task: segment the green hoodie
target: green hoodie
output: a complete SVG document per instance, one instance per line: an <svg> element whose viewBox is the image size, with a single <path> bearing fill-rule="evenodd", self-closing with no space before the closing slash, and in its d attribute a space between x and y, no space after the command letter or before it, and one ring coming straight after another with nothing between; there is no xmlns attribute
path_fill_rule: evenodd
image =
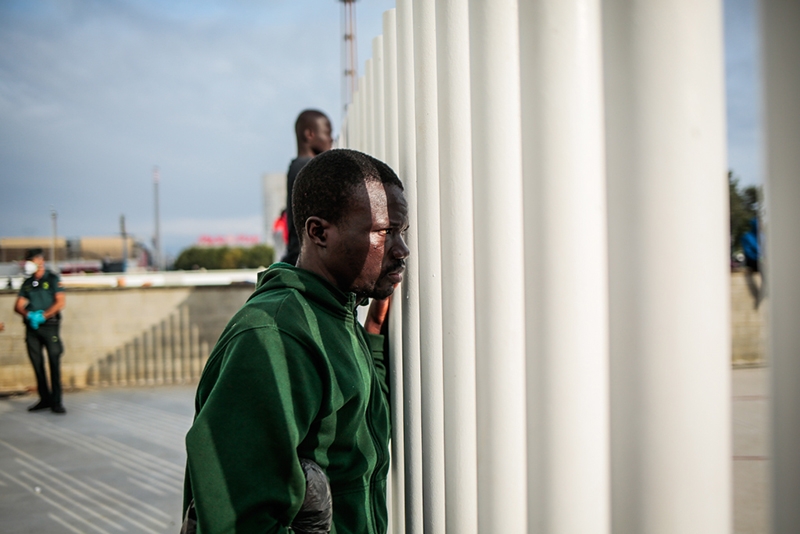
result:
<svg viewBox="0 0 800 534"><path fill-rule="evenodd" d="M284 533L300 508L305 494L305 480L299 458L313 459L327 473L332 489L334 534L385 533L387 525L386 494L390 424L382 336L367 334L354 317L355 295L342 292L313 273L284 264L276 264L260 275L255 292L227 325L210 356L197 388L195 420L186 437L187 465L184 510L194 497L198 520L198 533Z"/></svg>

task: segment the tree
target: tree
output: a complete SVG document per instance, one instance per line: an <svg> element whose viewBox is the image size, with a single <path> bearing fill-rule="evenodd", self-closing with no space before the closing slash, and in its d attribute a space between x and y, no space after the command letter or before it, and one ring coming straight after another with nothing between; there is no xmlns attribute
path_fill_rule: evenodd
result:
<svg viewBox="0 0 800 534"><path fill-rule="evenodd" d="M267 267L273 263L274 251L270 246L261 244L250 247L215 247L193 246L181 251L174 263L174 268L178 270L207 269L233 269Z"/></svg>

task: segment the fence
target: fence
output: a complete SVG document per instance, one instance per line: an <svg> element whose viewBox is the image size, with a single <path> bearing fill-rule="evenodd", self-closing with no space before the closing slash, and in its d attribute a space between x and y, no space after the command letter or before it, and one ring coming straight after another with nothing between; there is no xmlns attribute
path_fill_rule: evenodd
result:
<svg viewBox="0 0 800 534"><path fill-rule="evenodd" d="M384 34L377 39L343 124L339 145L368 152L392 165L404 182L411 223L408 240L412 252L393 328L393 379L394 431L392 501L394 532L718 533L731 531L730 356L728 239L721 1L551 0L519 3L513 0L401 0L384 17ZM798 319L799 286L789 273L797 264L798 192L798 117L800 8L796 2L764 1L765 32L771 242L772 318L772 357L777 372L775 446L775 533L800 523L800 510L790 504L800 499L800 403L793 387L800 377Z"/></svg>

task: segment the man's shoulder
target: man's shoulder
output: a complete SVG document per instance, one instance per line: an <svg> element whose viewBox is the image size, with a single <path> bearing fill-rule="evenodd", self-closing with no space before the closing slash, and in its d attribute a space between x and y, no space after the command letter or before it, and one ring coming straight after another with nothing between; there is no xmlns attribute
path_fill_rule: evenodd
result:
<svg viewBox="0 0 800 534"><path fill-rule="evenodd" d="M288 178L292 179L312 158L308 156L301 156L294 159L290 162L288 173Z"/></svg>

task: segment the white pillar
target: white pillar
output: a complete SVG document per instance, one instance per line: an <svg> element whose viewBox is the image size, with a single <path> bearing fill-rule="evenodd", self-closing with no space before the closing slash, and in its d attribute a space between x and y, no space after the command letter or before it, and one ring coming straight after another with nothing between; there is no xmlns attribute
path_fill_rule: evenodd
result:
<svg viewBox="0 0 800 534"><path fill-rule="evenodd" d="M442 338L441 245L439 211L438 119L437 115L435 5L428 0L414 0L413 5L414 43L417 186L418 226L425 231L418 232L419 261L421 380L422 386L423 493L425 533L445 532L445 479Z"/></svg>
<svg viewBox="0 0 800 534"><path fill-rule="evenodd" d="M358 102L359 112L359 146L358 150L369 154L370 150L369 145L369 132L368 93L369 89L366 80L366 76L360 76L358 86L358 92L359 98Z"/></svg>
<svg viewBox="0 0 800 534"><path fill-rule="evenodd" d="M772 533L796 532L800 527L800 390L800 331L797 326L800 315L800 286L796 269L800 262L800 162L800 61L800 3L762 0L761 9L765 89L766 160L767 178L765 187L767 199L766 222L767 247L766 254L767 275L765 279L770 307L770 353L772 397L771 414L772 440Z"/></svg>
<svg viewBox="0 0 800 534"><path fill-rule="evenodd" d="M372 104L373 116L373 141L372 146L373 152L373 156L382 161L385 161L385 111L384 78L383 36L379 35L372 40L372 96L373 100Z"/></svg>
<svg viewBox="0 0 800 534"><path fill-rule="evenodd" d="M604 45L609 229L612 468L612 531L617 533L680 534L710 534L731 532L731 469L728 185L726 166L721 2L717 0L607 0L604 4ZM595 258L586 257L586 269L594 268Z"/></svg>
<svg viewBox="0 0 800 534"><path fill-rule="evenodd" d="M398 288L395 293L389 318L389 333L390 351L389 370L391 383L392 447L391 483L391 501L392 515L390 522L392 532L400 534L405 532L405 507L404 480L405 460L404 456L403 377L403 358L402 327L403 307L402 288ZM385 148L384 161L394 170L398 170L398 123L397 100L397 60L396 11L392 9L383 13L383 66L384 84Z"/></svg>
<svg viewBox="0 0 800 534"><path fill-rule="evenodd" d="M471 140L468 0L444 0L436 3L436 24L438 93L441 247L442 291L445 458L446 514L446 532L453 534L474 534L478 533L477 514L477 465L475 377L475 324Z"/></svg>
<svg viewBox="0 0 800 534"><path fill-rule="evenodd" d="M604 534L610 531L607 248L600 0L545 0L520 3L522 102L522 134L525 189L526 317L528 340L528 502L530 532Z"/></svg>
<svg viewBox="0 0 800 534"><path fill-rule="evenodd" d="M353 94L353 101L350 105L350 112L352 115L348 123L348 132L349 148L356 150L361 150L361 108L360 103L361 99L360 92L357 88Z"/></svg>
<svg viewBox="0 0 800 534"><path fill-rule="evenodd" d="M427 0L413 0L414 34L414 87L417 146L417 221L421 230L418 234L419 243L420 343L422 382L422 469L424 474L422 496L425 513L425 532L445 532L444 421L444 381L442 363L442 284L441 241L439 219L439 159L436 78L436 16L434 3Z"/></svg>
<svg viewBox="0 0 800 534"><path fill-rule="evenodd" d="M374 99L374 88L373 61L372 58L365 60L365 74L363 78L364 108L365 121L364 138L364 152L374 157L375 145Z"/></svg>
<svg viewBox="0 0 800 534"><path fill-rule="evenodd" d="M416 171L416 154L414 96L414 57L412 0L397 0L396 6L397 28L398 129L399 156L398 173L404 184L406 197L409 207L409 229L405 238L411 252L407 264L403 285L403 351L405 463L406 534L419 534L423 533L422 472L422 440L420 362L419 274Z"/></svg>
<svg viewBox="0 0 800 534"><path fill-rule="evenodd" d="M397 45L396 12L394 8L383 13L384 75L385 121L385 162L397 172L399 162L398 145L398 89L397 66Z"/></svg>
<svg viewBox="0 0 800 534"><path fill-rule="evenodd" d="M523 237L518 10L516 0L470 0L471 94L475 239L477 411L478 451L478 513L479 531L483 533L521 533L527 531L526 497L525 364Z"/></svg>

